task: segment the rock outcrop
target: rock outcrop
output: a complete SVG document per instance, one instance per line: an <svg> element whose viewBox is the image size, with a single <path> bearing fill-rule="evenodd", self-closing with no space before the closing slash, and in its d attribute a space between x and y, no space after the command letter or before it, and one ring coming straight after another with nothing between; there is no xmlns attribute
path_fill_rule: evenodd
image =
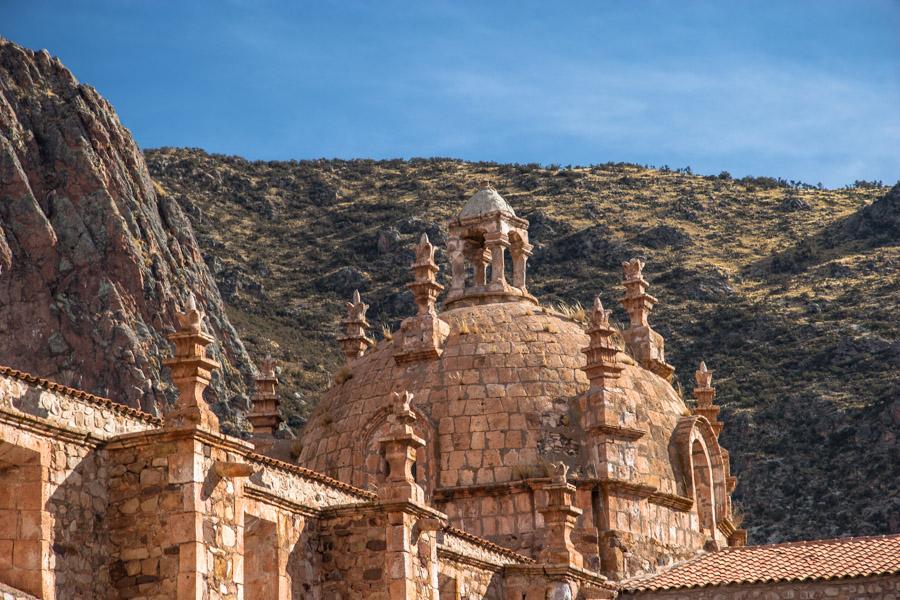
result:
<svg viewBox="0 0 900 600"><path fill-rule="evenodd" d="M241 373L249 373L250 359L227 317L216 286L203 261L190 224L176 202L156 190L140 150L110 104L91 87L79 83L63 65L45 51L33 52L0 38L0 302L0 362L153 412L168 397L175 397L161 360L171 352L164 335L174 328L176 309L183 308L192 293L208 318L205 325L219 342L211 353L223 366L224 375L213 382L207 396L221 414L230 414L235 396L246 394Z"/></svg>

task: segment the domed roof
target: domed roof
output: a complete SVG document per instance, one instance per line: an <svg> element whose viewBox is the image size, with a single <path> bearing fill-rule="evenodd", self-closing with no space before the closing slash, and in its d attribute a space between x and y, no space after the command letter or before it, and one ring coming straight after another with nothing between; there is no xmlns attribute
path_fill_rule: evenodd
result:
<svg viewBox="0 0 900 600"><path fill-rule="evenodd" d="M501 212L515 217L515 212L501 195L495 190L489 186L480 190L470 197L459 213L458 218L463 220L481 216L497 212Z"/></svg>
<svg viewBox="0 0 900 600"><path fill-rule="evenodd" d="M383 437L392 393L407 390L415 396L412 405L418 414L417 433L427 441L424 479L430 494L439 488L509 482L542 475L541 468L550 462L565 461L579 477L592 477L584 469L589 451L575 400L591 387L583 370L586 358L582 351L590 342L581 325L549 309L520 301L454 308L438 315L451 326L439 358L398 365L394 359L394 341L381 340L374 349L353 361L321 399L300 437L300 464L362 487L377 485L380 475L379 437ZM669 436L687 407L666 380L641 367L622 352L623 370L616 385L636 399L637 420L649 427L641 442L638 459L649 471L641 474L665 493L679 494L679 479L668 457Z"/></svg>

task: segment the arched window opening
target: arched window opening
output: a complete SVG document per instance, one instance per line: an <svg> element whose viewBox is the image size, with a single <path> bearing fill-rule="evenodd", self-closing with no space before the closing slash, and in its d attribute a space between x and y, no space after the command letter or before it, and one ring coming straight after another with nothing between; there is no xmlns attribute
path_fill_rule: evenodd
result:
<svg viewBox="0 0 900 600"><path fill-rule="evenodd" d="M701 528L707 530L712 534L715 526L715 504L713 494L711 467L705 448L699 440L694 440L691 449L695 495L695 499Z"/></svg>

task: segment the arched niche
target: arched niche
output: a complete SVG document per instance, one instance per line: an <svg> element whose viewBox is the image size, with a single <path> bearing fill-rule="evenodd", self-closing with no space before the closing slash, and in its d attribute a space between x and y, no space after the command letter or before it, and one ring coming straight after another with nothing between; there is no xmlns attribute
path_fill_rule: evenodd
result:
<svg viewBox="0 0 900 600"><path fill-rule="evenodd" d="M360 434L354 446L353 459L353 484L364 489L375 489L387 475L387 464L379 440L386 436L391 425L388 418L392 410L388 405L378 410ZM426 499L430 500L434 484L437 480L437 462L434 457L435 453L435 441L434 426L424 413L412 407L417 419L413 424L414 433L425 441L426 445L416 450L416 461L414 465L414 472L417 483L425 490Z"/></svg>
<svg viewBox="0 0 900 600"><path fill-rule="evenodd" d="M723 453L711 424L705 417L695 415L680 418L672 437L671 450L682 478L684 495L694 500L701 526L712 534L716 526L728 516L729 504L725 481L726 473Z"/></svg>

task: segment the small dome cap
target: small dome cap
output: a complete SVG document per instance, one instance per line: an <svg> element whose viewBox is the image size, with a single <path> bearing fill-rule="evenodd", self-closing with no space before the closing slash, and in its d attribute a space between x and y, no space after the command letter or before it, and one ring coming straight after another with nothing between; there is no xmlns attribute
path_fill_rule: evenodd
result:
<svg viewBox="0 0 900 600"><path fill-rule="evenodd" d="M514 217L516 216L514 211L501 195L492 187L487 186L480 190L468 199L468 200L457 217L461 220L469 219L482 216L496 212L501 212Z"/></svg>

